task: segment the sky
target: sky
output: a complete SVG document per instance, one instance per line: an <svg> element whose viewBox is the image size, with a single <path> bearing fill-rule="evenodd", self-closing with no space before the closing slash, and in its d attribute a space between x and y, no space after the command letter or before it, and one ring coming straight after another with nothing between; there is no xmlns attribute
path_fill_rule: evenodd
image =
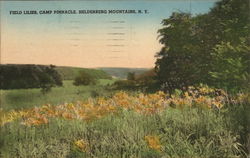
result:
<svg viewBox="0 0 250 158"><path fill-rule="evenodd" d="M161 28L161 21L169 17L174 12L189 12L194 15L206 13L214 6L215 0L164 0L158 1L148 0L126 1L97 0L95 1L0 1L1 7L1 24L1 43L0 52L1 56L0 61L1 64L42 64L44 65L51 64L59 66L70 66L91 68L104 67L119 67L142 68L149 68L154 66L155 60L154 56L163 46L159 44L157 30ZM143 13L139 14L79 14L79 10L135 10L137 13L140 9ZM53 14L57 10L75 10L78 14ZM10 14L10 11L21 11L22 14ZM38 14L24 14L28 11L36 11ZM39 14L46 11L52 11L51 14Z"/></svg>

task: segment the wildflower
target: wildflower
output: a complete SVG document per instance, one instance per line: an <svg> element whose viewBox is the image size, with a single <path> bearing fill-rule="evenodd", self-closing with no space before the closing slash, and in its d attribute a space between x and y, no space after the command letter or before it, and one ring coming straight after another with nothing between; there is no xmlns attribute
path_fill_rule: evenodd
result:
<svg viewBox="0 0 250 158"><path fill-rule="evenodd" d="M158 91L156 94L162 97L165 97L166 94L162 91Z"/></svg>
<svg viewBox="0 0 250 158"><path fill-rule="evenodd" d="M66 105L69 110L74 110L74 104L70 103L72 104L68 104Z"/></svg>
<svg viewBox="0 0 250 158"><path fill-rule="evenodd" d="M243 102L249 103L250 101L250 93L240 93L239 95L238 93L236 100L240 103L245 103Z"/></svg>
<svg viewBox="0 0 250 158"><path fill-rule="evenodd" d="M145 136L145 139L149 147L149 148L153 149L157 151L161 151L162 145L161 147L160 141L158 136L148 135L149 136Z"/></svg>
<svg viewBox="0 0 250 158"><path fill-rule="evenodd" d="M85 140L81 139L80 140L76 140L74 143L77 148L84 152L87 152L89 150L89 146L87 142Z"/></svg>
<svg viewBox="0 0 250 158"><path fill-rule="evenodd" d="M220 109L223 105L222 103L218 101L214 101L213 104L214 106L215 104L216 108Z"/></svg>
<svg viewBox="0 0 250 158"><path fill-rule="evenodd" d="M2 125L5 125L7 123L12 122L22 117L25 117L28 113L25 111L12 111L5 113L2 111L1 110L0 125L4 126Z"/></svg>
<svg viewBox="0 0 250 158"><path fill-rule="evenodd" d="M62 117L66 119L73 119L73 117L70 113L66 112L64 112L63 114L62 112Z"/></svg>
<svg viewBox="0 0 250 158"><path fill-rule="evenodd" d="M23 122L22 124L29 126L33 125L37 126L35 125L47 124L48 123L48 119L45 117L42 117L38 118L30 118Z"/></svg>
<svg viewBox="0 0 250 158"><path fill-rule="evenodd" d="M104 98L100 97L99 99L98 97L97 103L98 105L102 105L106 104L106 100Z"/></svg>

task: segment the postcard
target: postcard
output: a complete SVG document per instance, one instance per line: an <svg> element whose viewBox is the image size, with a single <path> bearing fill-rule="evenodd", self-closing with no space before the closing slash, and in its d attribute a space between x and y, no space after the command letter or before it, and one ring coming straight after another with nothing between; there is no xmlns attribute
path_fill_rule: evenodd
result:
<svg viewBox="0 0 250 158"><path fill-rule="evenodd" d="M249 54L249 0L99 0L5 0L0 3L0 124L1 128L0 149L0 157L56 157L69 158L92 157L136 157L140 158L187 157L224 157L249 156L250 139L247 126L249 107ZM236 108L239 104L243 108Z"/></svg>

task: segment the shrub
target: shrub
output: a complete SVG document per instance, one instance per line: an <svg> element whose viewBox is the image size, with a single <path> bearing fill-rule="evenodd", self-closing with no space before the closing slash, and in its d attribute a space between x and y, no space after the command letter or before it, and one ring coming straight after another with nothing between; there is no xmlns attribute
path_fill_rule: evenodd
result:
<svg viewBox="0 0 250 158"><path fill-rule="evenodd" d="M97 83L97 79L90 74L83 71L81 71L78 76L74 79L74 83L72 83L76 86L83 85L95 85Z"/></svg>
<svg viewBox="0 0 250 158"><path fill-rule="evenodd" d="M136 81L130 80L119 80L117 81L113 84L113 88L116 89L132 90L133 90L137 88L137 86Z"/></svg>

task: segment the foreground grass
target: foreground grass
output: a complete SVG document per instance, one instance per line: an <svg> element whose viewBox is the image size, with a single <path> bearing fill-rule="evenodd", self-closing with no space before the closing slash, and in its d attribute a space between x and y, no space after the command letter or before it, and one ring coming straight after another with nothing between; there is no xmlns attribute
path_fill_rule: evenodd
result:
<svg viewBox="0 0 250 158"><path fill-rule="evenodd" d="M243 150L241 149L241 145L238 141L239 135L231 131L227 126L227 122L224 117L207 110L203 111L196 109L187 109L183 110L173 109L168 109L160 114L156 114L149 116L139 114L132 111L121 111L118 116L110 115L102 119L89 122L74 120L54 119L48 124L37 127L31 126L30 127L15 123L8 124L1 129L1 156L5 158L22 157L22 158L29 157L43 158L46 157L68 157L72 158L89 157L148 157L156 158L159 157L231 157L243 154ZM159 138L160 144L160 151L150 147L145 139L145 136L154 136ZM86 144L86 148L81 149L73 143L77 140L83 140Z"/></svg>
<svg viewBox="0 0 250 158"><path fill-rule="evenodd" d="M51 106L44 106L40 108L35 108L22 115L9 115L10 120L2 124L1 128L0 147L1 157L7 158L10 157L34 157L38 158L47 157L71 158L92 157L96 157L100 158L105 157L128 157L149 158L172 157L243 157L247 155L246 149L249 129L249 101L244 99L236 100L234 104L225 103L221 105L224 100L221 96L216 97L213 103L210 96L203 95L193 96L191 90L189 94L169 96L162 93L153 94L149 95L139 94L135 96L129 95L123 92L117 94L112 97L104 98L91 99L87 102L74 104L64 104L57 107ZM218 107L211 107L212 104L218 104ZM12 118L18 116L16 120ZM203 93L204 89L200 92Z"/></svg>
<svg viewBox="0 0 250 158"><path fill-rule="evenodd" d="M50 104L57 105L67 102L72 102L84 100L90 97L92 97L100 95L105 95L106 92L103 86L108 85L106 84L111 84L115 81L104 79L100 79L98 84L94 86L74 86L72 80L65 80L63 83L63 87L56 87L52 88L52 91L45 94L42 94L40 89L30 89L8 90L0 90L1 95L0 96L0 108L7 111L10 110L24 109L36 106L39 106L50 103Z"/></svg>

